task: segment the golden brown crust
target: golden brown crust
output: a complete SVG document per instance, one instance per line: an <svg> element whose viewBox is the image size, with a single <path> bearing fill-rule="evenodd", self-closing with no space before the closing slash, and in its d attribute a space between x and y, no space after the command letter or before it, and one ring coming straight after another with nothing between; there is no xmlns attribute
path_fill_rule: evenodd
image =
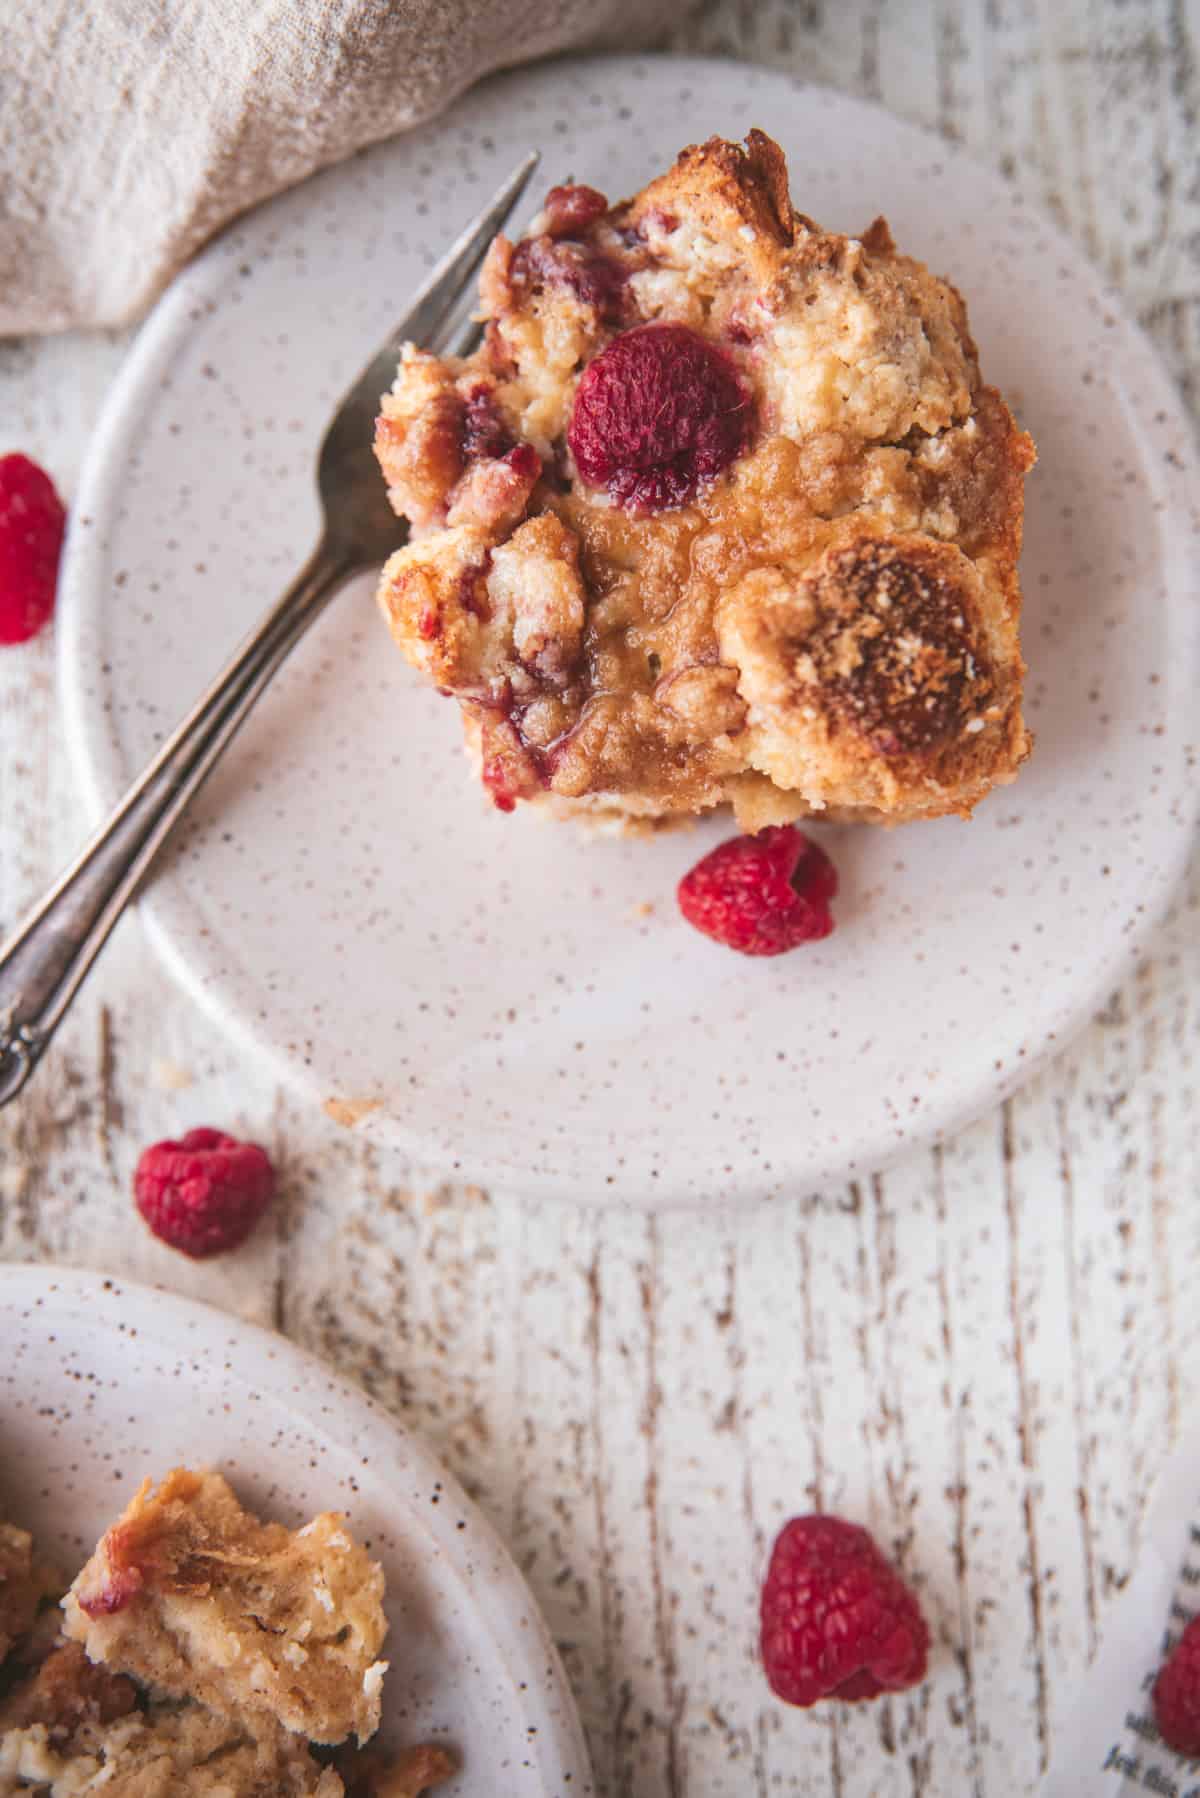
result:
<svg viewBox="0 0 1200 1798"><path fill-rule="evenodd" d="M340 1750L334 1760L334 1765L345 1786L347 1798L419 1798L458 1772L458 1761L443 1748L427 1744L410 1747L395 1757L373 1747L366 1750Z"/></svg>
<svg viewBox="0 0 1200 1798"><path fill-rule="evenodd" d="M745 147L716 137L682 150L671 170L650 184L624 208L617 208L618 215L635 224L650 215L685 203L704 222L720 232L727 232L731 216L780 246L791 247L798 222L807 223L792 208L786 161L778 145L757 128L750 130Z"/></svg>
<svg viewBox="0 0 1200 1798"><path fill-rule="evenodd" d="M887 219L882 215L878 215L861 235L862 246L872 255L891 256L896 253L896 246Z"/></svg>
<svg viewBox="0 0 1200 1798"><path fill-rule="evenodd" d="M661 818L732 802L746 825L819 811L887 823L969 810L991 787L1012 779L1030 744L1021 716L1018 573L1024 480L1035 454L998 393L982 381L961 295L897 249L882 217L856 239L824 231L791 206L782 152L757 130L743 147L716 139L691 148L638 195L566 235L549 212L522 243L494 245L482 282L488 341L466 366L409 356L385 408L409 435L380 456L393 488L397 455L423 480L421 433L437 438L445 394L484 389L508 441L532 445L541 471L516 517L486 505L461 524L462 473L436 517L418 511L454 462L442 446L411 515L427 530L385 568L379 599L405 655L463 704L468 743L497 804L543 799L557 808ZM685 326L722 350L752 395L757 428L742 454L680 504L650 512L623 509L579 476L565 439L581 371L621 330L659 321ZM536 624L523 620L525 588L541 592Z"/></svg>
<svg viewBox="0 0 1200 1798"><path fill-rule="evenodd" d="M867 810L886 818L901 795L911 815L942 813L952 793L965 811L1024 750L1024 735L1013 738L1022 665L1009 619L988 609L979 572L956 546L924 536L874 532L847 518L834 527L824 550L803 569L756 569L717 603L721 644L741 668L741 690L749 700L748 761L784 791L803 790L824 809L847 817Z"/></svg>
<svg viewBox="0 0 1200 1798"><path fill-rule="evenodd" d="M434 1746L425 1745L412 1748L404 1752L377 1777L371 1798L416 1798L452 1777L457 1770L457 1763L447 1752Z"/></svg>
<svg viewBox="0 0 1200 1798"><path fill-rule="evenodd" d="M804 673L802 684L830 719L881 748L895 762L902 757L920 761L951 741L996 699L996 679L976 616L979 583L970 564L955 547L923 537L859 533L829 549L799 583L797 610L803 622L788 646Z"/></svg>

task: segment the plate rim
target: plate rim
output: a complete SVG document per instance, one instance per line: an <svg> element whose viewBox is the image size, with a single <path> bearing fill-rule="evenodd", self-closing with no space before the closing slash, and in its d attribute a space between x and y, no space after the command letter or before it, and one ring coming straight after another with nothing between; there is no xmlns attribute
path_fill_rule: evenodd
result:
<svg viewBox="0 0 1200 1798"><path fill-rule="evenodd" d="M577 1177L551 1167L527 1168L489 1142L476 1155L460 1156L398 1117L373 1113L356 1125L359 1136L406 1158L414 1172L477 1182L499 1195L647 1212L741 1205L793 1196L887 1168L905 1156L944 1142L1008 1099L1069 1046L1107 993L1143 953L1180 886L1200 824L1200 783L1186 784L1179 767L1172 796L1183 818L1124 932L1091 967L1057 1017L1049 1014L1011 1067L983 1069L969 1087L959 1085L941 1106L932 1101L898 1141L884 1118L849 1150L838 1148L790 1174L766 1178L748 1166L712 1193L670 1182L668 1162L660 1178L634 1189L581 1188ZM85 697L80 641L100 550L94 524L110 514L120 463L116 453L135 424L147 382L163 364L218 263L225 236L297 192L300 182L233 221L180 270L145 320L109 388L82 467L75 507L89 534L69 531L61 581L56 651L57 680L69 758L93 827L112 807L103 782L114 758ZM1154 407L1179 429L1188 456L1167 478L1171 499L1168 517L1187 516L1182 496L1189 478L1200 486L1196 430L1158 348L1128 311L1124 297L1039 203L1030 200L1019 183L938 134L877 102L758 63L716 56L651 52L568 54L494 73L477 87L501 86L581 68L669 66L701 77L736 69L886 122L974 176L985 200L989 189L1030 218L1094 300L1117 316L1123 361L1133 351L1153 392ZM150 890L136 901L136 912L155 952L171 976L232 1044L259 1059L292 1094L322 1107L328 1082L288 1055L241 1005L207 983ZM1184 618L1174 557L1163 606L1187 627L1191 665L1200 686L1200 618ZM464 101L461 96L427 124L437 127ZM425 125L396 136L416 140Z"/></svg>
<svg viewBox="0 0 1200 1798"><path fill-rule="evenodd" d="M189 1325L195 1333L188 1349L228 1349L231 1340L257 1364L256 1382L276 1403L296 1414L295 1385L305 1389L316 1379L339 1398L336 1420L324 1423L325 1434L343 1443L359 1431L371 1437L373 1456L385 1451L422 1485L437 1485L448 1502L421 1516L397 1501L402 1516L435 1544L443 1565L466 1592L476 1592L462 1552L473 1544L487 1553L493 1599L476 1610L511 1678L515 1702L525 1707L535 1732L526 1739L537 1747L547 1798L558 1798L560 1773L568 1772L572 1789L583 1798L594 1792L594 1780L575 1694L538 1601L500 1534L425 1440L337 1368L283 1334L206 1301L179 1294L171 1288L80 1267L0 1260L0 1312L49 1304L59 1294L103 1334L130 1343L129 1332L113 1330L98 1299L121 1298L137 1308L175 1344L179 1329ZM450 1518L467 1520L462 1531ZM419 1541L416 1528L404 1533ZM520 1612L524 1625L511 1620ZM397 1494L407 1488L396 1480Z"/></svg>

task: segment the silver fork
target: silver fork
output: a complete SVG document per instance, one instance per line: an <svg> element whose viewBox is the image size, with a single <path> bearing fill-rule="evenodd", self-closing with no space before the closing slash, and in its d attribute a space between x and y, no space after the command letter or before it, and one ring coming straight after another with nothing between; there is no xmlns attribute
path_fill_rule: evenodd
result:
<svg viewBox="0 0 1200 1798"><path fill-rule="evenodd" d="M299 574L153 758L103 825L0 949L0 1106L22 1090L118 919L180 816L224 752L279 667L338 590L355 575L377 565L406 540L406 529L391 510L370 443L380 396L390 386L403 341L466 353L479 333L464 322L460 301L485 252L526 188L539 157L532 152L516 169L434 269L393 331L346 393L326 432L317 460L317 482L324 516L320 540Z"/></svg>

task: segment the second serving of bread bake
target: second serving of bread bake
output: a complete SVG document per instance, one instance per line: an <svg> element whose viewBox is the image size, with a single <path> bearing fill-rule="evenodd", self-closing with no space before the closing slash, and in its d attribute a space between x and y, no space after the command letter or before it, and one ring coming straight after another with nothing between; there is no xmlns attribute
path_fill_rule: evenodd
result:
<svg viewBox="0 0 1200 1798"><path fill-rule="evenodd" d="M395 509L412 523L411 541L386 564L379 601L406 658L461 707L468 748L496 805L533 802L561 814L653 823L730 804L747 830L812 814L886 824L969 812L990 789L1013 779L1031 744L1023 719L1018 576L1024 480L1035 453L998 391L983 382L963 300L952 285L897 249L882 218L854 238L827 231L793 208L781 149L758 130L741 146L716 138L690 149L634 199L612 206L590 186L556 187L521 241L495 240L480 282L485 341L469 359L439 359L410 344L377 422L376 451Z"/></svg>
<svg viewBox="0 0 1200 1798"><path fill-rule="evenodd" d="M380 1657L386 1631L383 1574L338 1513L324 1512L295 1532L245 1511L221 1474L178 1468L158 1484L145 1480L57 1604L61 1583L37 1561L29 1534L0 1522L0 1798L202 1798L418 1798L454 1773L457 1762L442 1746L426 1743L392 1755L362 1746L377 1734L387 1662Z"/></svg>

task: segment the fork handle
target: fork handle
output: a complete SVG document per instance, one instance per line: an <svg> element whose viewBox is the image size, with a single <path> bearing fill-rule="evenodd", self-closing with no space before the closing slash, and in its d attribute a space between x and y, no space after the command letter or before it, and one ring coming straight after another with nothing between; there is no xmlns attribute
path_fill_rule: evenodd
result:
<svg viewBox="0 0 1200 1798"><path fill-rule="evenodd" d="M338 590L362 565L323 538L296 578L185 717L78 856L0 949L0 1106L14 1098L27 1082L85 977L172 828L231 741L275 672Z"/></svg>

